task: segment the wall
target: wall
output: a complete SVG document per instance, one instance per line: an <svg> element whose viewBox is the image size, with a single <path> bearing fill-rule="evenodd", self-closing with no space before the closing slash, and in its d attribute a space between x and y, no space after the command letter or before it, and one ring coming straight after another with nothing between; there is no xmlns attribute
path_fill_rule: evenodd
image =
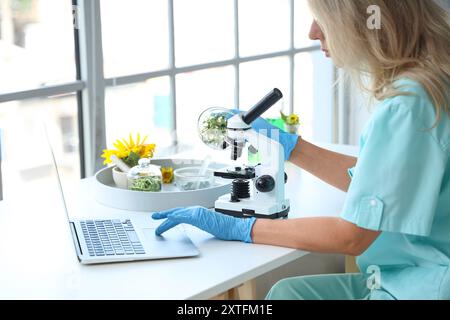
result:
<svg viewBox="0 0 450 320"><path fill-rule="evenodd" d="M364 93L358 88L353 84L350 85L348 103L349 101L348 120L348 127L347 132L348 136L345 142L351 145L359 145L359 138L364 129L372 114L373 106L369 105L369 100L366 94Z"/></svg>

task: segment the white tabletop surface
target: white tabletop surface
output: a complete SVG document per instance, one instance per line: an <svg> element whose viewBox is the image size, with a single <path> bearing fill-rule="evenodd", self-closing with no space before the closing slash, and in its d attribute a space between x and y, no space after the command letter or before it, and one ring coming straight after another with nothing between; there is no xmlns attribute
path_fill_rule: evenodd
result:
<svg viewBox="0 0 450 320"><path fill-rule="evenodd" d="M42 190L32 195L25 195L21 201L0 202L0 299L207 299L288 263L308 253L286 248L231 242L219 241L208 234L189 226L185 227L188 235L199 249L201 253L200 257L192 258L124 263L89 266L81 265L77 259L55 181L55 190ZM338 216L345 197L344 193L327 185L291 164L287 164L286 170L289 176L286 190L291 202L290 218L313 216ZM72 218L81 217L136 217L140 219L147 219L149 224L154 223L146 213L122 211L102 206L95 201L92 194L92 179L85 179L69 195L69 210ZM345 153L355 153L355 148L334 145L333 149Z"/></svg>

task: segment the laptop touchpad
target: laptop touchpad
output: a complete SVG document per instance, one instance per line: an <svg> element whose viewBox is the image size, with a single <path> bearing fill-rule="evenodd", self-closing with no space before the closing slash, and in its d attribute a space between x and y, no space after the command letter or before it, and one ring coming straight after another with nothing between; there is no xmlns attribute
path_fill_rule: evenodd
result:
<svg viewBox="0 0 450 320"><path fill-rule="evenodd" d="M156 228L144 228L142 230L147 241L152 241L164 242L170 240L178 240L178 241L186 237L178 228L173 228L170 230L166 232L161 236L157 236L155 233Z"/></svg>
<svg viewBox="0 0 450 320"><path fill-rule="evenodd" d="M168 231L161 236L162 237L155 235L155 228L146 228L141 230L145 237L145 243L148 248L154 251L164 252L167 256L173 254L177 255L181 253L192 255L198 253L197 249L188 237L178 228L174 228Z"/></svg>
<svg viewBox="0 0 450 320"><path fill-rule="evenodd" d="M164 237L160 237L156 236L155 232L156 228L145 228L147 229L142 229L142 231L145 237L146 242L152 241L165 241L165 239Z"/></svg>

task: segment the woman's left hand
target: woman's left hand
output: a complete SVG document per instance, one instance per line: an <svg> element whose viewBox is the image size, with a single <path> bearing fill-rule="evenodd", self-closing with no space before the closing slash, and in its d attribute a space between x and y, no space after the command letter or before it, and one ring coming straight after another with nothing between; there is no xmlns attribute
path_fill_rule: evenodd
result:
<svg viewBox="0 0 450 320"><path fill-rule="evenodd" d="M156 235L160 236L165 232L178 225L183 223L192 225L209 233L222 240L247 242L248 243L252 243L251 235L252 227L256 220L255 218L237 218L221 214L211 210L201 207L190 207L188 208L178 208L169 210L162 212L157 212L152 215L153 220L159 220L166 219L155 231Z"/></svg>

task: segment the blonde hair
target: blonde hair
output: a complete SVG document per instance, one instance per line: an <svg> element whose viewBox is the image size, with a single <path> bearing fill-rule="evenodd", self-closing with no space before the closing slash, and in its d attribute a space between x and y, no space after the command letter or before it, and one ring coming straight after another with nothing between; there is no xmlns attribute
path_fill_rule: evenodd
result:
<svg viewBox="0 0 450 320"><path fill-rule="evenodd" d="M425 88L434 105L436 113L436 125L444 113L450 116L449 80L450 76L450 25L448 13L433 0L308 0L312 12L318 24L324 33L329 51L335 63L356 77L359 84L370 92L376 99L381 100L398 95L405 94L394 88L394 81L404 77L417 81ZM380 9L381 29L369 28L367 21L371 15L367 10L374 5ZM372 82L369 87L363 85L363 79L367 74Z"/></svg>

